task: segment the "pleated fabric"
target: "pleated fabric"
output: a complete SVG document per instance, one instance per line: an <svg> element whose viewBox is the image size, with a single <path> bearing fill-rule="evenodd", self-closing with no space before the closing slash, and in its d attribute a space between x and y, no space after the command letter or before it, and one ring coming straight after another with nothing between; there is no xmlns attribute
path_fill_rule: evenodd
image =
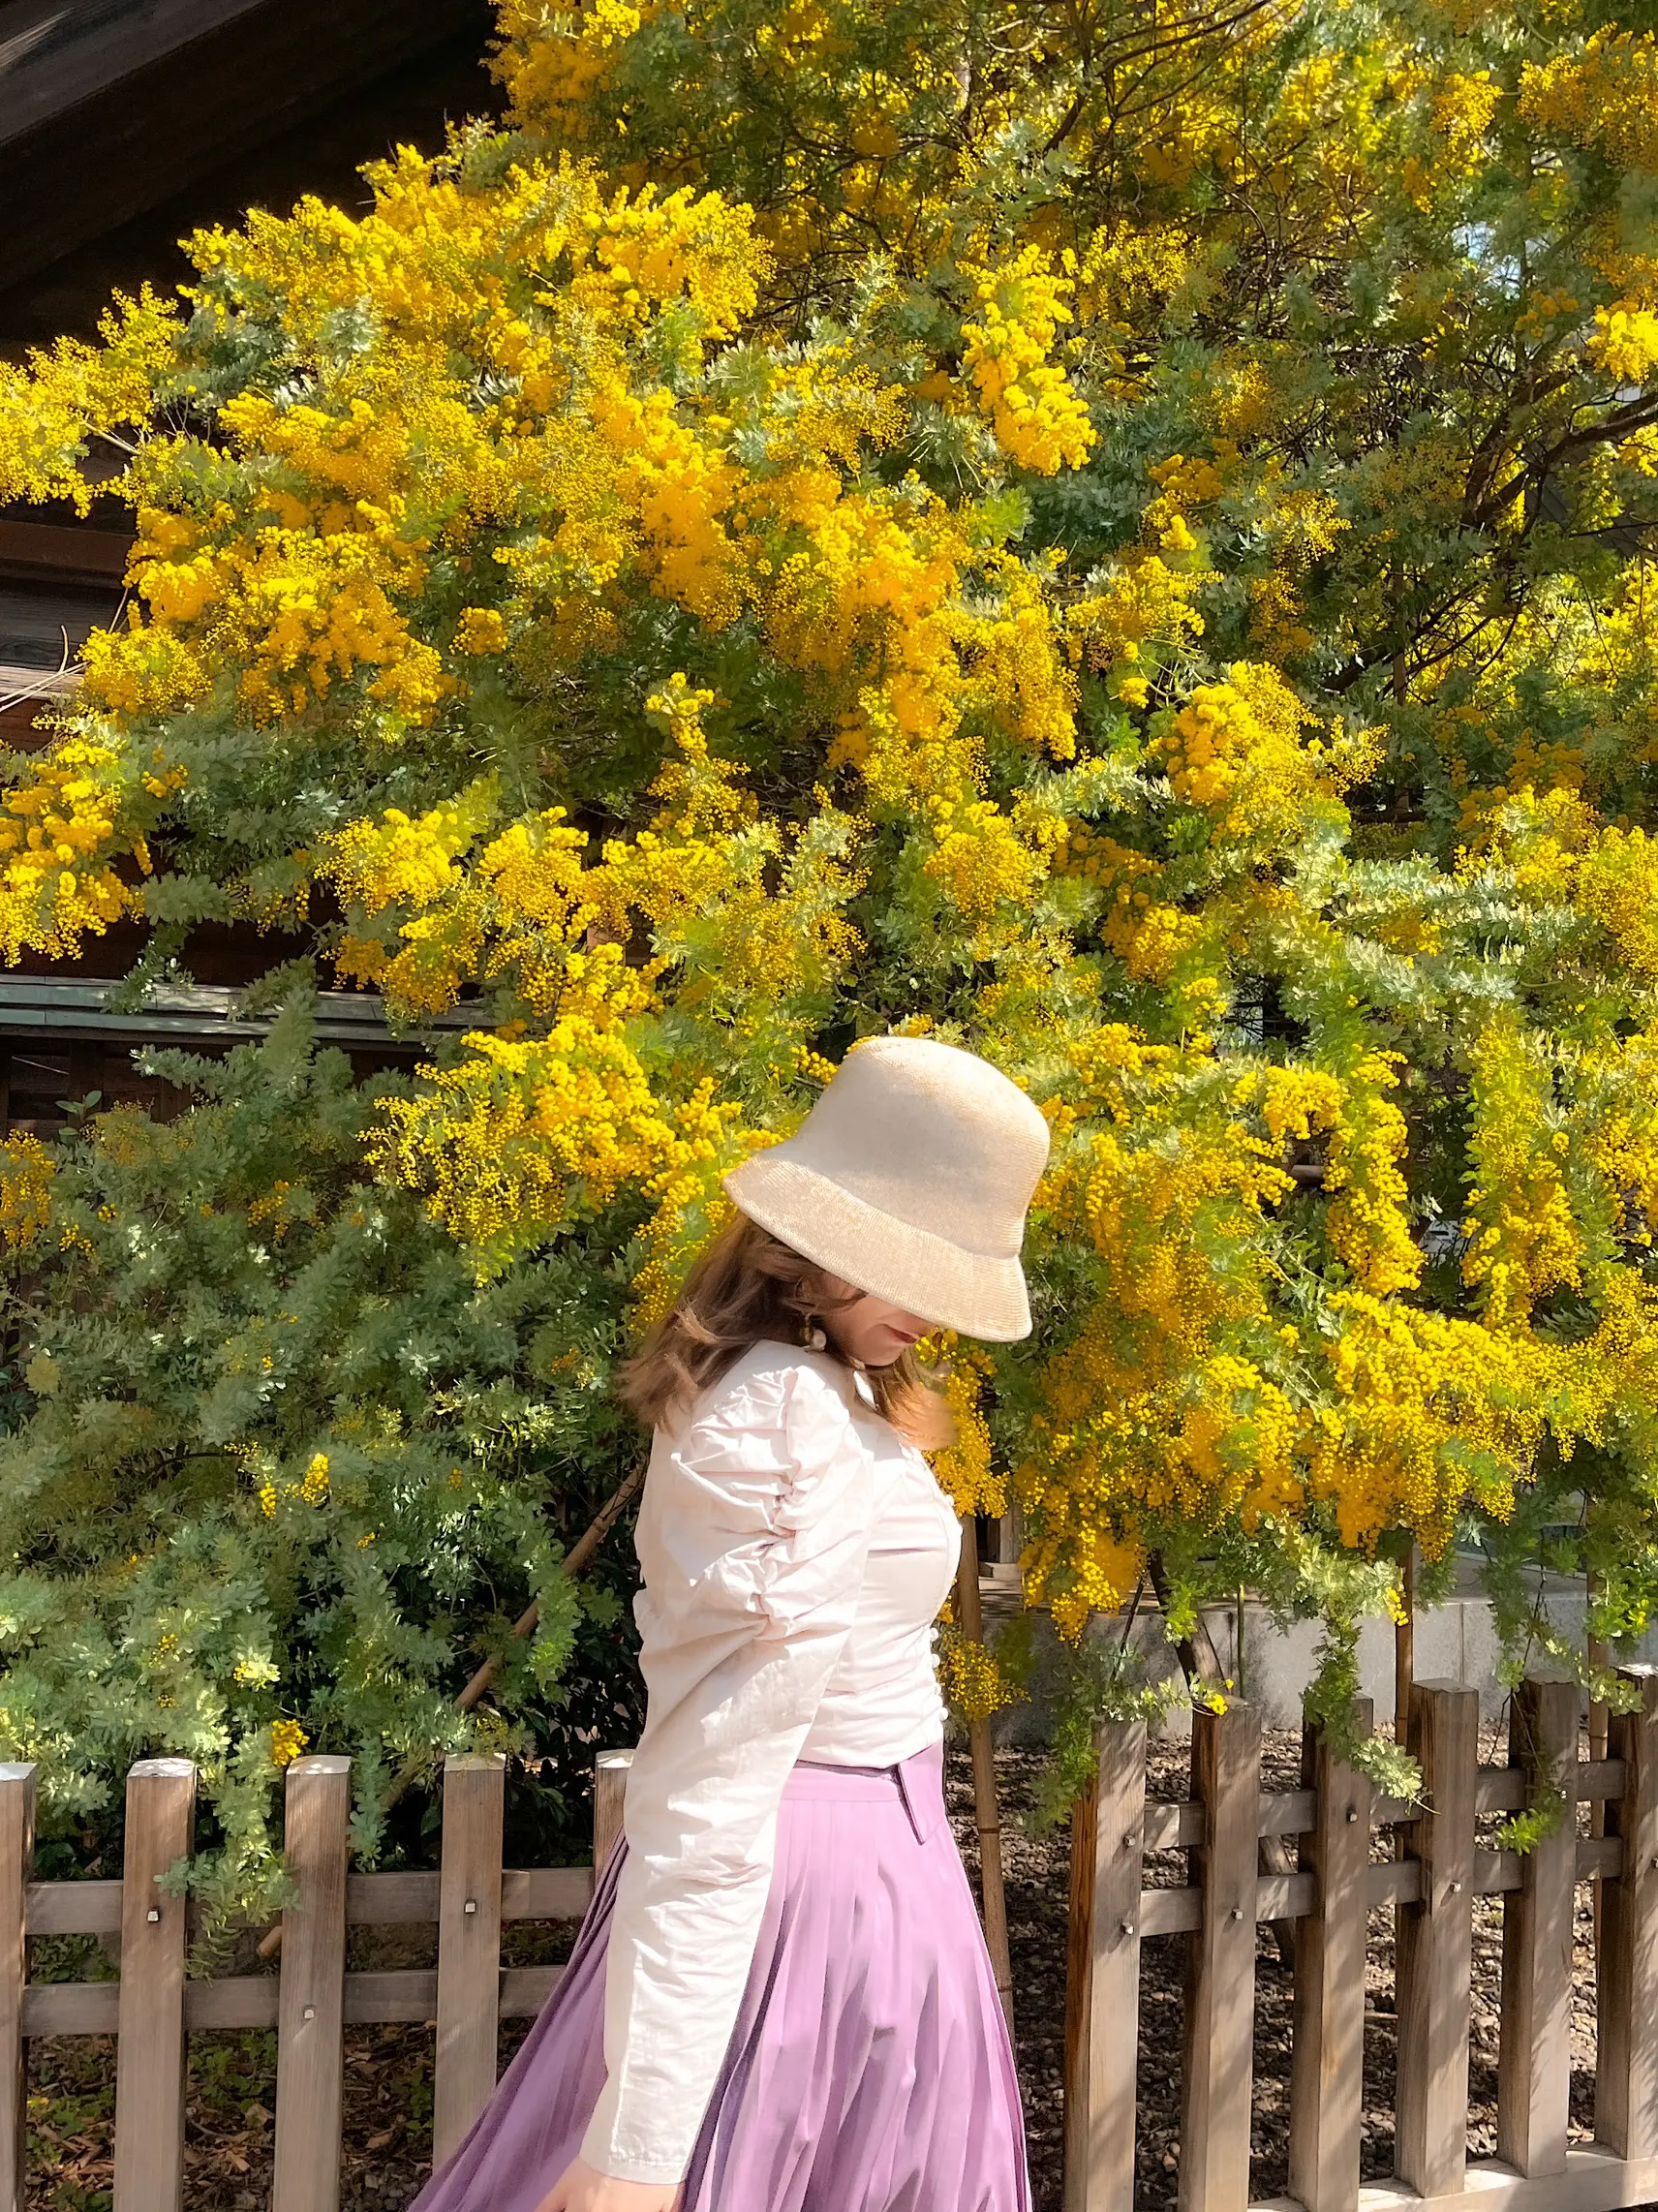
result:
<svg viewBox="0 0 1658 2212"><path fill-rule="evenodd" d="M1030 2212L1023 2120L1014 2058L969 1884L945 1813L941 1743L889 1768L795 1765L783 1786L771 1889L741 2010L687 2170L682 2212ZM602 1873L565 1974L469 2135L420 2195L412 2212L533 2212L577 2151L605 2075L602 2043L605 1944L624 1841Z"/></svg>

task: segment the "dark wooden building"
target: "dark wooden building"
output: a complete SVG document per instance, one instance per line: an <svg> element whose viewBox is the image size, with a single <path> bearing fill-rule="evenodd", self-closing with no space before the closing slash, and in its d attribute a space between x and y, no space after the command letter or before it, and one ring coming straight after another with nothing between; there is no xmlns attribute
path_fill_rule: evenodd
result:
<svg viewBox="0 0 1658 2212"><path fill-rule="evenodd" d="M484 64L494 18L485 0L0 0L0 355L16 361L62 334L91 337L111 290L169 289L189 273L177 241L203 224L235 222L250 205L284 212L307 192L354 207L367 200L357 168L402 142L436 151L450 120L493 111L497 92ZM228 930L202 934L188 948L193 986L151 996L139 1013L111 1014L109 989L138 956L140 937L130 928L94 941L78 965L33 960L0 974L0 1121L39 1131L62 1121L62 1101L89 1093L165 1100L133 1067L134 1048L161 1040L217 1048L251 1029L235 1017L235 987L265 966L269 948ZM118 615L129 537L127 511L109 501L82 520L69 510L0 507L0 744L32 747L41 706L72 686L76 657L89 630ZM413 1059L416 1046L387 1038L376 1001L353 994L325 994L322 1030L362 1064Z"/></svg>

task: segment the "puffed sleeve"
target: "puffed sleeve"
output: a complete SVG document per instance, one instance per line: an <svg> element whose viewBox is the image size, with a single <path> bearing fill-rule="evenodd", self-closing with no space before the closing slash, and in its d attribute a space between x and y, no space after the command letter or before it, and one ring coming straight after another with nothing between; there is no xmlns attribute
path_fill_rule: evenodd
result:
<svg viewBox="0 0 1658 2212"><path fill-rule="evenodd" d="M665 2183L682 2179L737 2018L771 1882L779 1798L846 1640L864 1573L874 1511L873 1468L832 1362L772 1346L771 1364L752 1358L703 1406L671 1451L653 1456L652 1548L639 1603L649 1714L629 1773L623 1822L629 1849L619 1876L607 1950L604 2031L606 2080L580 2148L588 2165L625 2180Z"/></svg>

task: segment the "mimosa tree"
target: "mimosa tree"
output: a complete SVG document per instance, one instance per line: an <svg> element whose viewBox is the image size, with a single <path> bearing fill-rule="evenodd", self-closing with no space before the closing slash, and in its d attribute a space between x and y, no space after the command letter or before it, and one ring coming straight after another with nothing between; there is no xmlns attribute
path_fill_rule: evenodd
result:
<svg viewBox="0 0 1658 2212"><path fill-rule="evenodd" d="M1527 1577L1542 1560L1594 1570L1598 1634L1638 1631L1657 1596L1658 849L1645 831L1658 788L1658 40L1606 10L1222 5L1179 15L1054 0L722 0L555 11L506 0L500 59L508 121L371 169L371 213L316 204L197 237L186 297L117 302L98 348L66 343L0 384L0 496L85 500L84 456L115 447L137 529L128 627L90 639L82 683L47 752L13 762L0 901L4 945L83 953L117 916L146 920L158 974L205 919L311 932L316 963L270 977L288 1044L213 1075L182 1122L97 1112L58 1149L13 1144L3 1201L28 1373L0 1459L7 1756L46 1756L63 1803L86 1801L126 1750L175 1740L207 1759L260 1857L271 1767L299 1733L358 1753L366 1844L388 1760L457 1740L476 1616L557 1581L538 1509L628 1462L606 1377L721 1215L721 1171L792 1127L859 1035L908 1026L984 1052L1031 1091L1055 1131L1029 1248L1040 1320L1027 1345L950 1349L963 1441L944 1468L965 1505L1024 1507L1027 1590L1073 1639L1159 1558L1175 1613L1244 1582L1330 1630L1315 1705L1340 1715L1359 1616L1397 1604L1400 1544L1483 1546L1510 1649L1541 1636ZM360 1091L303 1050L304 998L319 980L371 986L410 1025L463 1007L475 1025L414 1082ZM210 1250L214 1341L190 1337L179 1254ZM315 1334L344 1316L378 1354L318 1364ZM93 1647L107 1715L85 1730L69 1685ZM552 1684L576 1629L566 1594L537 1658ZM509 1728L522 1672L481 1726Z"/></svg>

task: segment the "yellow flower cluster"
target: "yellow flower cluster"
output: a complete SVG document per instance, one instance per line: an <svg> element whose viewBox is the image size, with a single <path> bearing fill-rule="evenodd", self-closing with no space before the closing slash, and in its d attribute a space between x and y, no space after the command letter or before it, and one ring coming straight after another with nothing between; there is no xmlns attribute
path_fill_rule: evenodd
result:
<svg viewBox="0 0 1658 2212"><path fill-rule="evenodd" d="M270 1732L270 1763L279 1769L285 1768L304 1752L310 1740L306 1732L296 1720L286 1718L273 1722Z"/></svg>
<svg viewBox="0 0 1658 2212"><path fill-rule="evenodd" d="M964 264L963 273L974 290L974 318L963 323L964 369L973 382L1002 450L1022 467L1049 476L1064 465L1080 467L1095 441L1086 406L1051 354L1058 328L1068 320L1073 278L1056 272L1047 254L1032 245L998 268Z"/></svg>
<svg viewBox="0 0 1658 2212"><path fill-rule="evenodd" d="M521 1043L476 1031L466 1038L473 1057L456 1067L423 1069L428 1089L415 1098L386 1101L383 1125L371 1141L370 1157L380 1170L424 1193L428 1212L476 1256L480 1272L489 1273L548 1238L567 1217L578 1195L600 1205L628 1183L648 1183L670 1158L675 1136L618 1021L597 998L595 1012L562 1014L545 1035ZM615 948L600 948L596 963Z"/></svg>
<svg viewBox="0 0 1658 2212"><path fill-rule="evenodd" d="M120 748L89 737L68 736L33 762L31 775L5 793L4 808L11 820L0 820L0 952L14 964L25 946L58 956L75 952L84 933L101 935L114 922L140 907L137 889L116 873L112 860L124 848L147 871L147 847L131 827L132 811L126 789L130 771Z"/></svg>
<svg viewBox="0 0 1658 2212"><path fill-rule="evenodd" d="M984 1643L965 1637L953 1623L945 1623L938 1632L936 1660L941 1690L954 1710L968 1722L987 1717L1023 1699L1027 1693L999 1663L995 1653Z"/></svg>
<svg viewBox="0 0 1658 2212"><path fill-rule="evenodd" d="M0 1142L0 1236L11 1249L33 1247L39 1244L52 1220L52 1182L56 1164L52 1155L37 1138L13 1135Z"/></svg>
<svg viewBox="0 0 1658 2212"><path fill-rule="evenodd" d="M1525 63L1522 69L1518 108L1522 118L1602 151L1608 158L1639 170L1658 170L1658 35L1608 27L1579 42L1567 41L1548 63Z"/></svg>
<svg viewBox="0 0 1658 2212"><path fill-rule="evenodd" d="M1535 1303L1555 1289L1581 1281L1581 1244L1563 1172L1571 1139L1553 1105L1551 1071L1534 1040L1525 1035L1511 1013L1490 1020L1470 1063L1471 1154L1476 1180L1469 1192L1463 1230L1469 1242L1462 1268L1467 1281L1485 1290L1487 1326L1495 1331L1515 1330L1528 1322Z"/></svg>
<svg viewBox="0 0 1658 2212"><path fill-rule="evenodd" d="M1611 307L1596 308L1595 330L1587 349L1597 365L1620 384L1642 385L1658 370L1658 314L1650 307L1635 301L1622 301Z"/></svg>
<svg viewBox="0 0 1658 2212"><path fill-rule="evenodd" d="M1008 1510L1004 1477L993 1459L992 1442L981 1400L994 1372L989 1357L946 1334L939 1344L944 1362L942 1389L953 1429L952 1440L932 1455L933 1470L960 1512L999 1517Z"/></svg>

